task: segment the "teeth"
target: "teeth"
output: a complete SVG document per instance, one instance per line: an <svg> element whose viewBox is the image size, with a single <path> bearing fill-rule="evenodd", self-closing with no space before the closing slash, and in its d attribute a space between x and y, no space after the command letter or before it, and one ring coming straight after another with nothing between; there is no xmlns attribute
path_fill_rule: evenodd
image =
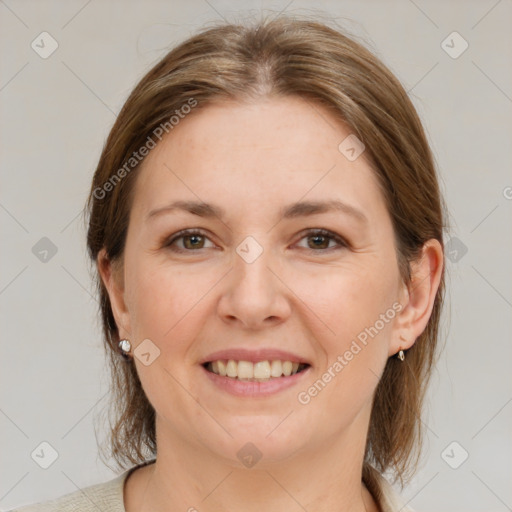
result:
<svg viewBox="0 0 512 512"><path fill-rule="evenodd" d="M210 371L219 375L233 378L237 378L241 380L264 381L274 378L293 375L306 366L297 362L275 360L269 361L267 360L254 363L248 361L222 360L217 360L209 363L207 367Z"/></svg>
<svg viewBox="0 0 512 512"><path fill-rule="evenodd" d="M254 378L261 379L269 379L271 375L271 371L270 364L268 361L260 361L262 362L257 362L253 364L254 370Z"/></svg>
<svg viewBox="0 0 512 512"><path fill-rule="evenodd" d="M290 376L292 372L293 363L290 361L285 361L282 363L283 373L286 376Z"/></svg>
<svg viewBox="0 0 512 512"><path fill-rule="evenodd" d="M282 374L282 364L280 360L273 360L271 363L271 376L274 377L280 377Z"/></svg>
<svg viewBox="0 0 512 512"><path fill-rule="evenodd" d="M238 370L237 375L239 379L251 379L255 376L254 373L253 365L251 362L245 361L239 361L238 364ZM232 362L236 365L236 362Z"/></svg>
<svg viewBox="0 0 512 512"><path fill-rule="evenodd" d="M238 364L233 360L229 360L227 363L226 368L226 372L228 377L237 377L238 375ZM213 367L212 370L213 372Z"/></svg>
<svg viewBox="0 0 512 512"><path fill-rule="evenodd" d="M218 362L217 360L218 366L218 374L220 374L222 376L226 376L227 374L226 365L224 361L220 360ZM214 371L213 368L212 371ZM213 363L212 364L213 366Z"/></svg>

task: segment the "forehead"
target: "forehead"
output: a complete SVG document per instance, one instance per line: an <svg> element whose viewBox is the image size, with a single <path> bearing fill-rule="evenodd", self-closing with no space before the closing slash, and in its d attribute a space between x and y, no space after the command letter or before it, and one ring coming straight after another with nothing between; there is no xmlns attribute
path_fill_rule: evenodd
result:
<svg viewBox="0 0 512 512"><path fill-rule="evenodd" d="M221 102L197 108L179 122L145 159L138 175L133 207L143 213L172 201L186 198L214 203L229 204L240 212L247 204L268 209L277 204L296 202L302 198L310 200L339 199L365 210L369 208L381 214L384 206L376 177L364 154L351 162L339 146L351 133L350 129L322 106L298 97L287 97L259 100L253 103Z"/></svg>

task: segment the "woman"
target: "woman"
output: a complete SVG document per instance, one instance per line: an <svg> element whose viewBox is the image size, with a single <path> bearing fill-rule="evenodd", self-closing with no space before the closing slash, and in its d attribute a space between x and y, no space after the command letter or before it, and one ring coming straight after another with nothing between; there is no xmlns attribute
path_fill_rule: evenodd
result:
<svg viewBox="0 0 512 512"><path fill-rule="evenodd" d="M225 25L203 31L172 50L140 81L124 105L103 149L89 196L88 249L97 269L105 342L112 362L115 418L109 451L125 472L116 478L50 502L18 510L189 511L244 510L375 511L408 510L382 474L389 471L401 484L415 471L421 439L421 404L434 361L444 289L443 229L445 214L431 152L415 109L395 76L367 50L338 31L316 22L283 17L253 25Z"/></svg>

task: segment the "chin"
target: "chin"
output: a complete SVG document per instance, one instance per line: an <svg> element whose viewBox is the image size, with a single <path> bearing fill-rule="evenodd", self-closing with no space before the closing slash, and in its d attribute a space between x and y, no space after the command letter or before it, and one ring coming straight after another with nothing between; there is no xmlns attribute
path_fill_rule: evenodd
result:
<svg viewBox="0 0 512 512"><path fill-rule="evenodd" d="M300 431L291 428L293 413L287 419L285 415L262 417L261 415L243 418L235 417L232 426L227 422L223 423L232 436L222 435L220 440L216 434L218 442L212 443L213 436L209 438L210 450L225 458L237 468L245 467L249 468L268 469L277 464L281 464L303 450L306 445L311 444L302 424Z"/></svg>

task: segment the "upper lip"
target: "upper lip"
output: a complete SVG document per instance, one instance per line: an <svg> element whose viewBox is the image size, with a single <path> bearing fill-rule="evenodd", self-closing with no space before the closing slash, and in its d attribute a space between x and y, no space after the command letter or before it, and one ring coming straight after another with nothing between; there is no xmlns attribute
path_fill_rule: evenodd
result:
<svg viewBox="0 0 512 512"><path fill-rule="evenodd" d="M291 352L272 348L264 348L251 350L244 348L234 348L217 351L208 355L200 361L200 364L220 360L228 360L256 362L268 360L278 360L296 362L306 364L311 364L305 358Z"/></svg>

